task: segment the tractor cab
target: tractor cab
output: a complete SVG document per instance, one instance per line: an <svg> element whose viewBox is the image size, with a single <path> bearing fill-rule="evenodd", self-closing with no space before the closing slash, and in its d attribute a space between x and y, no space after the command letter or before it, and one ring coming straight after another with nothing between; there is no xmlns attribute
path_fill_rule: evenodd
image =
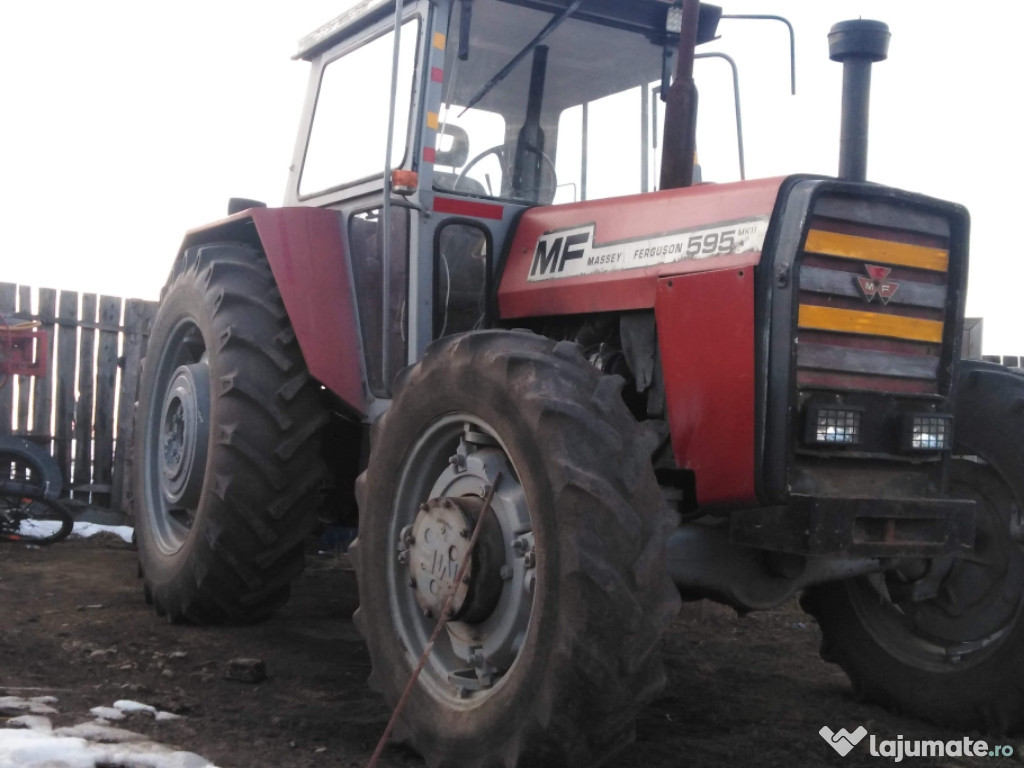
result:
<svg viewBox="0 0 1024 768"><path fill-rule="evenodd" d="M297 56L312 62L310 85L285 203L342 210L359 309L368 382L374 398L387 398L393 373L419 358L430 339L491 324L494 309L489 303L498 259L521 212L526 208L655 191L663 146L664 99L679 50L681 9L663 0L546 0L542 2L449 0L405 2L396 12L395 3L369 0L302 40ZM696 42L712 40L721 12L717 6L701 5Z"/></svg>

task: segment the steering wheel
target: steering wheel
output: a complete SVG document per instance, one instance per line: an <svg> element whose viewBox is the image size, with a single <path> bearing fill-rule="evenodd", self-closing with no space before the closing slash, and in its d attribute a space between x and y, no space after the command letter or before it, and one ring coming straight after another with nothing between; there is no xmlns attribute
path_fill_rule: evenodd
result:
<svg viewBox="0 0 1024 768"><path fill-rule="evenodd" d="M511 179L513 173L512 164L509 160L508 145L500 144L491 147L481 152L471 159L458 175L453 186L458 189L473 167L487 157L494 154L497 158L503 174L502 183L502 196L510 190L510 184L505 183ZM538 148L528 143L520 145L524 151L537 155L542 160L542 166L550 177L550 183L531 190L523 190L527 193L532 192L537 193L537 202L543 204L550 204L554 198L557 187L557 175L554 163L551 158ZM488 183L488 194L494 194Z"/></svg>

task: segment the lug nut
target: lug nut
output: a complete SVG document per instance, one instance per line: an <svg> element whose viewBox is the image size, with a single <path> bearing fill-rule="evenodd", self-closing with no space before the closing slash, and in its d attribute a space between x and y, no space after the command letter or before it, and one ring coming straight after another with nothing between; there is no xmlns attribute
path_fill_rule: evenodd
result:
<svg viewBox="0 0 1024 768"><path fill-rule="evenodd" d="M534 568L536 564L536 556L535 552L531 551L525 553L523 558L525 568L530 569Z"/></svg>
<svg viewBox="0 0 1024 768"><path fill-rule="evenodd" d="M507 565L502 565L499 572L501 579L505 581L511 580L513 575L513 571L511 567Z"/></svg>

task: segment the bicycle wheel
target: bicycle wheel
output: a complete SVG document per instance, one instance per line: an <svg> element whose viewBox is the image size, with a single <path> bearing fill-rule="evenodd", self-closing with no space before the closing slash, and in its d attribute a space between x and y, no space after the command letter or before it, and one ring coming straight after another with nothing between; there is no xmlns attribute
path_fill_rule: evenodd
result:
<svg viewBox="0 0 1024 768"><path fill-rule="evenodd" d="M48 498L58 498L62 491L62 478L57 464L47 451L23 437L17 436L0 435L0 483L8 483L2 490L8 495L23 493L31 497L44 496ZM10 483L18 483L20 487L12 488Z"/></svg>
<svg viewBox="0 0 1024 768"><path fill-rule="evenodd" d="M0 540L28 543L40 545L54 543L67 537L73 529L73 517L64 505L55 500L43 498L33 498L22 495L9 495L5 494L0 497Z"/></svg>

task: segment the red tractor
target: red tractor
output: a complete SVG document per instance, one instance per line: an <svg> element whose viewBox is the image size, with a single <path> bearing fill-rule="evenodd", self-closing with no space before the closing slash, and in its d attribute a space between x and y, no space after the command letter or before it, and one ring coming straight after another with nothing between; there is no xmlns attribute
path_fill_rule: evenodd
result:
<svg viewBox="0 0 1024 768"><path fill-rule="evenodd" d="M864 181L870 64L886 57L889 33L879 22L841 22L829 34L831 57L845 65L839 178L803 175L726 184L694 184L695 49L716 36L722 9L690 0L368 0L301 42L312 72L284 208L234 200L228 219L188 232L172 270L150 338L138 405L133 485L139 556L148 601L174 621L241 622L265 618L285 600L321 503L359 522L353 550L361 605L354 617L373 658L372 686L395 706L439 618L462 560L468 573L394 732L437 766L589 766L599 764L632 736L635 713L664 683L659 639L683 599L713 598L745 611L775 606L798 593L823 629L822 656L843 666L860 696L958 729L1024 726L1024 378L998 366L959 360L968 254L968 213L958 205Z"/></svg>

